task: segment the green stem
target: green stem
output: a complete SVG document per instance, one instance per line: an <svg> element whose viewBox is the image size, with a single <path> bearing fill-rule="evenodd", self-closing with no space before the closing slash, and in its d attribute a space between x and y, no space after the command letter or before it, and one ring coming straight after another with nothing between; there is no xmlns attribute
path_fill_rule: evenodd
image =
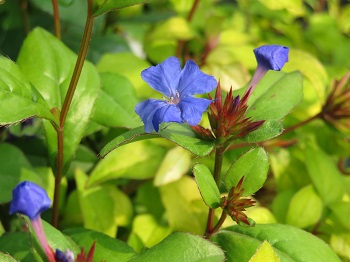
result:
<svg viewBox="0 0 350 262"><path fill-rule="evenodd" d="M224 156L225 148L223 145L221 145L216 148L215 158L214 173L214 179L217 185L219 185L220 181L220 177L222 166ZM208 218L207 223L205 234L206 237L210 236L211 234L215 232L213 227L214 221L215 209L209 208Z"/></svg>
<svg viewBox="0 0 350 262"><path fill-rule="evenodd" d="M213 229L212 232L213 233L218 231L226 219L227 215L227 214L223 209L222 214L219 220Z"/></svg>
<svg viewBox="0 0 350 262"><path fill-rule="evenodd" d="M58 4L58 0L52 0L52 3L54 15L54 24L55 34L58 39L61 39L61 35L60 18Z"/></svg>
<svg viewBox="0 0 350 262"><path fill-rule="evenodd" d="M73 73L67 93L63 104L60 116L60 126L56 128L58 141L58 148L56 166L55 184L54 195L53 208L52 225L57 228L58 226L59 211L59 207L60 185L63 173L64 155L64 127L66 119L80 76L84 63L88 49L91 37L94 20L92 13L93 4L93 0L88 0L88 7L87 18L80 48L78 56Z"/></svg>
<svg viewBox="0 0 350 262"><path fill-rule="evenodd" d="M312 121L320 117L321 117L322 113L323 112L321 112L317 114L297 124L293 126L287 128L283 131L282 135L286 133L290 132L306 124L307 124Z"/></svg>

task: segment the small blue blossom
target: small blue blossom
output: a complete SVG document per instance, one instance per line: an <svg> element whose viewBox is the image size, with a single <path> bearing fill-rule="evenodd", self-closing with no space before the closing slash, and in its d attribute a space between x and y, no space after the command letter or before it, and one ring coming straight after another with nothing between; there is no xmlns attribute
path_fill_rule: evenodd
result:
<svg viewBox="0 0 350 262"><path fill-rule="evenodd" d="M149 133L154 130L158 132L160 123L167 122L187 123L192 126L197 125L200 121L203 113L212 102L212 100L192 97L194 95L207 93L211 91L217 86L217 82L214 77L204 74L199 68L194 61L188 60L182 70L179 59L175 57L170 57L160 64L151 67L142 71L141 75L143 80L149 84L154 89L166 96L164 100L149 99L139 103L135 106L135 111L141 118L145 126L145 131Z"/></svg>
<svg viewBox="0 0 350 262"><path fill-rule="evenodd" d="M30 219L34 219L40 216L41 213L48 209L51 205L51 201L47 194L45 190L37 185L29 181L24 181L17 185L13 192L12 191L13 197L10 206L10 214L17 213L24 214L22 215L27 215Z"/></svg>
<svg viewBox="0 0 350 262"><path fill-rule="evenodd" d="M289 48L284 46L274 45L265 45L258 48L254 49L254 52L258 65L249 86L251 90L249 91L252 92L256 86L267 72L269 70L280 71L288 60Z"/></svg>
<svg viewBox="0 0 350 262"><path fill-rule="evenodd" d="M255 49L254 48L254 53L259 66L260 66L268 70L273 70L280 71L288 60L288 58L289 48L284 46L274 45L264 45L260 47Z"/></svg>
<svg viewBox="0 0 350 262"><path fill-rule="evenodd" d="M74 257L74 253L72 251L68 250L67 250L64 252L60 251L62 250L56 249L56 255L55 253L56 262L73 262L75 261Z"/></svg>

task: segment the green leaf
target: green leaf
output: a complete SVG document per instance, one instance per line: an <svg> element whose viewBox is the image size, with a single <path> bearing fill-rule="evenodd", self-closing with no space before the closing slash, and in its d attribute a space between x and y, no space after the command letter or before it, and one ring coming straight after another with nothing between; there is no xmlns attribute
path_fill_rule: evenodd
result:
<svg viewBox="0 0 350 262"><path fill-rule="evenodd" d="M1 253L0 251L0 261L5 262L16 262L18 261L11 256L7 254Z"/></svg>
<svg viewBox="0 0 350 262"><path fill-rule="evenodd" d="M109 73L101 73L100 76L101 77L102 89L97 99L92 116L92 120L101 125L109 127L122 127L133 128L139 125L140 120L138 116L134 111L134 108L138 101L132 84L128 79L120 75Z"/></svg>
<svg viewBox="0 0 350 262"><path fill-rule="evenodd" d="M338 234L340 235L333 234L331 235L330 244L334 251L338 254L349 260L350 260L350 233L346 233L348 234Z"/></svg>
<svg viewBox="0 0 350 262"><path fill-rule="evenodd" d="M120 178L144 179L151 178L155 175L166 153L166 149L151 141L140 141L133 144L129 144L119 148L110 153L110 154L99 162L91 173L87 183L90 186L99 184L109 180Z"/></svg>
<svg viewBox="0 0 350 262"><path fill-rule="evenodd" d="M145 97L149 98L156 92L146 84L147 83L142 80L141 75L141 71L149 67L151 65L144 60L136 56L132 53L126 52L120 52L122 53L106 54L102 57L97 65L98 71L102 73L105 72L113 73L121 75L129 79L135 88L136 93L140 97Z"/></svg>
<svg viewBox="0 0 350 262"><path fill-rule="evenodd" d="M309 185L299 190L291 199L287 213L286 219L286 223L287 223L300 228L305 228L309 226L313 225L318 222L321 217L322 213L323 207L322 201L315 191L312 185Z"/></svg>
<svg viewBox="0 0 350 262"><path fill-rule="evenodd" d="M272 246L275 252L282 262L287 261L315 261L340 262L339 258L327 244L317 237L307 232L289 225L275 224L267 224L263 225L257 225L254 227L249 227L233 226L220 231L211 238L211 240L225 250L226 258L228 262L233 261L248 261L254 254L264 241L268 241Z"/></svg>
<svg viewBox="0 0 350 262"><path fill-rule="evenodd" d="M84 227L104 233L112 237L116 236L118 224L124 226L128 225L132 215L132 206L130 200L120 191L115 186L109 185L96 186L91 188L86 187L87 176L81 171L77 170L76 175L76 180L77 184L79 201L84 223Z"/></svg>
<svg viewBox="0 0 350 262"><path fill-rule="evenodd" d="M162 137L186 149L192 153L199 156L206 156L211 152L214 147L214 143L210 141L204 141L197 138L195 134L189 126L185 125L177 124L173 123L165 127L167 128L162 128L159 132L145 133L144 131L144 127L138 127L127 132L117 137L110 142L102 149L100 153L101 157L105 157L108 153L117 148L123 145L137 140L150 139L156 137Z"/></svg>
<svg viewBox="0 0 350 262"><path fill-rule="evenodd" d="M5 234L0 237L0 251L4 253L8 253L18 261L25 262L31 262L35 261L40 262L45 262L40 256L37 251L33 246L33 241L28 233L29 232L10 232L12 233Z"/></svg>
<svg viewBox="0 0 350 262"><path fill-rule="evenodd" d="M250 262L260 262L264 261L269 262L279 262L280 260L279 258L274 251L272 247L269 243L268 241L264 241L256 252L253 256L249 261Z"/></svg>
<svg viewBox="0 0 350 262"><path fill-rule="evenodd" d="M170 226L174 231L178 231L191 232L197 234L203 234L207 220L208 208L204 203L198 190L194 179L187 176L185 176L175 182L161 186L159 189L163 205L166 210L167 219Z"/></svg>
<svg viewBox="0 0 350 262"><path fill-rule="evenodd" d="M95 2L94 0L94 5L93 16L98 16L106 12L118 9L120 9L134 5L143 3L147 2L144 0L96 0Z"/></svg>
<svg viewBox="0 0 350 262"><path fill-rule="evenodd" d="M136 255L135 251L130 247L126 244L118 239L112 238L106 235L92 230L81 228L76 228L72 229L67 229L62 232L72 238L79 246L84 247L85 250L89 250L94 241L96 242L95 250L94 255L94 261L116 261L125 262L129 260Z"/></svg>
<svg viewBox="0 0 350 262"><path fill-rule="evenodd" d="M163 225L155 219L152 215L147 214L143 214L135 217L133 221L132 230L131 234L128 240L128 244L135 243L135 238L141 240L142 245L132 246L139 252L144 247L150 248L161 241L170 234L172 230L169 226Z"/></svg>
<svg viewBox="0 0 350 262"><path fill-rule="evenodd" d="M309 175L316 190L319 194L323 201L326 206L331 206L331 204L340 201L345 193L344 184L341 178L341 174L336 165L332 160L332 159L313 143L309 143L306 148L305 151L306 158L305 162Z"/></svg>
<svg viewBox="0 0 350 262"><path fill-rule="evenodd" d="M51 108L57 107L61 109L72 75L77 56L70 50L58 39L41 28L35 28L27 37L22 46L18 59L18 63L20 68L24 74L33 84L42 95ZM99 77L94 66L90 63L86 61L83 68L67 117L64 129L64 170L65 172L74 156L89 120L96 99L99 91L100 83ZM48 144L51 165L55 165L55 157L57 154L57 133L49 123L44 122Z"/></svg>
<svg viewBox="0 0 350 262"><path fill-rule="evenodd" d="M23 153L16 147L6 143L2 143L4 144L0 144L0 193L0 203L4 203L9 202L12 198L12 191L17 184L25 180L31 181L41 186L44 184L42 179L33 168Z"/></svg>
<svg viewBox="0 0 350 262"><path fill-rule="evenodd" d="M210 171L205 165L201 164L196 164L193 168L193 173L196 179L197 185L204 201L209 207L214 209L219 207L221 202L220 192L213 177L213 176Z"/></svg>
<svg viewBox="0 0 350 262"><path fill-rule="evenodd" d="M285 73L278 71L269 71L261 81L253 92L249 101L249 107L247 111L247 116L255 120L280 120L299 104L303 96L303 91L302 78L300 72Z"/></svg>
<svg viewBox="0 0 350 262"><path fill-rule="evenodd" d="M186 262L186 261L190 262L201 261L213 262L217 261L220 262L224 260L224 254L222 250L207 240L206 240L199 236L194 235L187 233L177 232L172 234L165 239L154 247L149 249L145 253L129 261L134 262L140 261L145 262L149 261L152 262L162 261L175 262L181 261Z"/></svg>
<svg viewBox="0 0 350 262"><path fill-rule="evenodd" d="M229 189L236 187L241 178L244 176L244 180L242 186L244 189L243 196L248 196L253 194L261 188L266 180L269 167L268 157L264 149L260 147L251 150L247 152L237 159L232 165L228 171L225 177L225 186Z"/></svg>
<svg viewBox="0 0 350 262"><path fill-rule="evenodd" d="M173 182L179 179L189 171L191 164L191 154L187 151L180 147L176 147L168 151L158 169L154 179L154 186L160 186L169 183Z"/></svg>
<svg viewBox="0 0 350 262"><path fill-rule="evenodd" d="M268 120L264 122L264 123L260 128L252 132L245 136L242 140L249 143L256 143L272 139L272 138L276 137L282 133L283 129L281 122L274 120Z"/></svg>
<svg viewBox="0 0 350 262"><path fill-rule="evenodd" d="M0 85L0 125L7 125L15 123L30 117L36 116L42 118L48 119L57 125L57 120L50 111L50 108L41 95L30 83L25 77L16 64L7 58L0 56L0 72L1 76Z"/></svg>

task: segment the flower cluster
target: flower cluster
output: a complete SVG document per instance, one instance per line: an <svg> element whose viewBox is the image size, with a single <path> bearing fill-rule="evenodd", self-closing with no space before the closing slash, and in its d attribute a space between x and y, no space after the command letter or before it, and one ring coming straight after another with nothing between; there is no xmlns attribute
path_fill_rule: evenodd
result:
<svg viewBox="0 0 350 262"><path fill-rule="evenodd" d="M340 130L350 130L350 72L348 72L339 82L335 82L329 95L325 103L322 108L321 114L321 118L325 121L331 124Z"/></svg>
<svg viewBox="0 0 350 262"><path fill-rule="evenodd" d="M237 223L243 222L244 223L248 225L250 225L247 215L243 212L247 210L245 209L254 206L255 203L256 202L248 198L243 198L241 197L245 189L241 188L244 180L244 177L242 177L236 187L233 187L230 191L227 197L223 196L221 206L226 213Z"/></svg>

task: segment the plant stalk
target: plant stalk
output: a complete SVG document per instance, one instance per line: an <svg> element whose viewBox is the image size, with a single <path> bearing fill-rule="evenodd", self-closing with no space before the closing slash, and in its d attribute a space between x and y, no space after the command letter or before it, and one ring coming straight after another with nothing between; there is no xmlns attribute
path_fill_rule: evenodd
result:
<svg viewBox="0 0 350 262"><path fill-rule="evenodd" d="M215 156L214 175L214 179L217 185L219 185L220 181L220 177L222 166L224 156L225 148L223 145L221 145L216 148ZM205 234L206 237L210 236L211 234L215 232L214 229L218 230L217 229L213 227L214 221L215 209L209 208L208 218L207 223Z"/></svg>
<svg viewBox="0 0 350 262"><path fill-rule="evenodd" d="M52 0L52 3L54 15L54 26L55 34L58 39L61 39L61 34L60 17L58 5L58 0Z"/></svg>
<svg viewBox="0 0 350 262"><path fill-rule="evenodd" d="M84 31L80 48L75 66L71 80L69 86L62 108L60 115L60 124L58 128L56 128L58 141L58 148L56 166L54 197L53 206L52 225L57 228L58 227L59 209L60 185L63 173L64 155L64 127L67 115L77 86L84 63L88 49L92 33L93 23L94 25L94 19L92 11L93 5L93 0L88 0L88 7L87 18Z"/></svg>

